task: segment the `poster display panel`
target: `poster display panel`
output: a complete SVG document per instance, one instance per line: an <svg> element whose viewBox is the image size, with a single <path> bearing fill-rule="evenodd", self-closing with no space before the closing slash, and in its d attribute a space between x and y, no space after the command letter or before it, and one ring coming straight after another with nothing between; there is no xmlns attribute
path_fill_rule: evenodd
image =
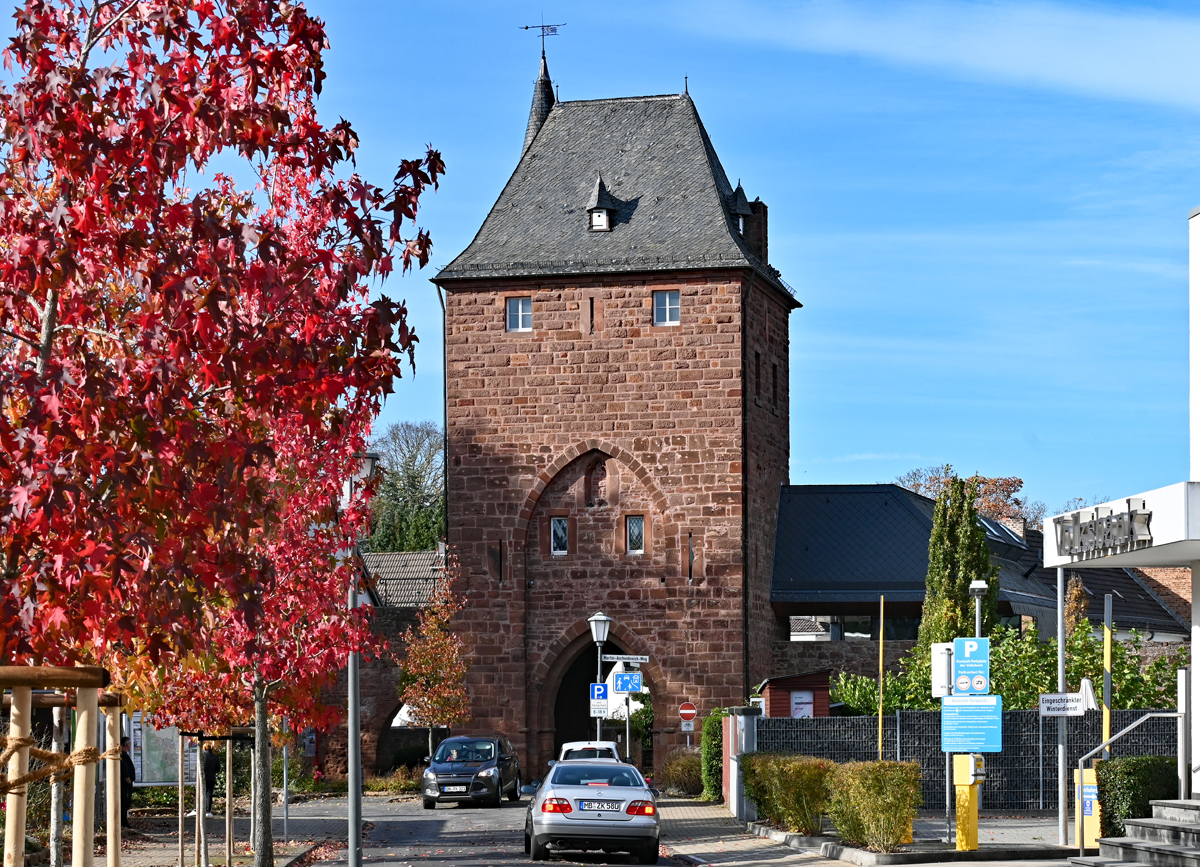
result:
<svg viewBox="0 0 1200 867"><path fill-rule="evenodd" d="M134 711L131 715L131 757L137 771L137 786L177 785L177 777L179 736L177 728L171 727L156 730L148 720L144 720L141 711ZM185 784L194 784L196 777L196 758L194 748L185 751Z"/></svg>

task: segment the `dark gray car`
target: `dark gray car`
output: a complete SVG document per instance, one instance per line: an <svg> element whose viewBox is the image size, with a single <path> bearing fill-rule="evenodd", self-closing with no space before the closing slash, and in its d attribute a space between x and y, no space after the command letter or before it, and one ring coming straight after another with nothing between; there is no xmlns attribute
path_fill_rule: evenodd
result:
<svg viewBox="0 0 1200 867"><path fill-rule="evenodd" d="M513 802L520 798L521 781L519 761L509 741L503 736L464 737L456 736L442 741L432 757L425 758L430 764L423 774L422 785L423 804L425 809L435 809L437 802L473 802L497 808L506 794Z"/></svg>

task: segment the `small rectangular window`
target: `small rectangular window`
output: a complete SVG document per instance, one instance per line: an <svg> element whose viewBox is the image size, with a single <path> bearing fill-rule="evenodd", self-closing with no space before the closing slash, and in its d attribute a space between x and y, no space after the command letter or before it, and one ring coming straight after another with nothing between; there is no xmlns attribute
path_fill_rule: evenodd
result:
<svg viewBox="0 0 1200 867"><path fill-rule="evenodd" d="M680 293L676 289L666 291L653 291L653 303L654 307L653 322L654 326L661 326L680 325Z"/></svg>
<svg viewBox="0 0 1200 867"><path fill-rule="evenodd" d="M550 517L550 546L552 555L566 555L568 552L568 519L565 517Z"/></svg>
<svg viewBox="0 0 1200 867"><path fill-rule="evenodd" d="M772 363L772 407L778 407L778 363Z"/></svg>
<svg viewBox="0 0 1200 867"><path fill-rule="evenodd" d="M631 515L626 517L626 551L630 554L640 554L644 553L644 516L635 516Z"/></svg>
<svg viewBox="0 0 1200 867"><path fill-rule="evenodd" d="M532 297L511 297L506 299L507 322L506 327L509 332L532 330Z"/></svg>

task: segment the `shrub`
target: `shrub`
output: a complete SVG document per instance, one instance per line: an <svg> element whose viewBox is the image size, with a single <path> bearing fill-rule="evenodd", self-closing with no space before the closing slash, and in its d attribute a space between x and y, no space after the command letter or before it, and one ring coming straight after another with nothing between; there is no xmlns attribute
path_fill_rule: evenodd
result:
<svg viewBox="0 0 1200 867"><path fill-rule="evenodd" d="M693 796L700 794L703 789L703 783L701 777L701 758L700 749L696 747L682 747L671 751L667 756L660 770L658 778L662 788L679 792L686 795Z"/></svg>
<svg viewBox="0 0 1200 867"><path fill-rule="evenodd" d="M822 831L822 820L828 797L828 780L836 765L832 760L787 754L758 753L746 755L741 758L746 795L755 803L761 818L807 836L819 836Z"/></svg>
<svg viewBox="0 0 1200 867"><path fill-rule="evenodd" d="M840 836L848 842L879 852L895 851L908 834L921 801L919 765L915 762L874 761L848 763L836 767L830 777L827 811Z"/></svg>
<svg viewBox="0 0 1200 867"><path fill-rule="evenodd" d="M393 771L390 775L368 777L364 784L367 791L397 794L414 793L420 791L421 777L422 770L401 766Z"/></svg>
<svg viewBox="0 0 1200 867"><path fill-rule="evenodd" d="M1150 800L1169 800L1177 797L1178 781L1176 758L1167 756L1134 756L1111 759L1098 764L1096 773L1098 793L1101 804L1101 832L1104 837L1124 837L1124 823L1126 819L1151 817Z"/></svg>
<svg viewBox="0 0 1200 867"><path fill-rule="evenodd" d="M723 721L728 715L725 709L717 708L706 717L702 725L701 742L701 777L703 785L702 797L706 800L719 801L723 800Z"/></svg>

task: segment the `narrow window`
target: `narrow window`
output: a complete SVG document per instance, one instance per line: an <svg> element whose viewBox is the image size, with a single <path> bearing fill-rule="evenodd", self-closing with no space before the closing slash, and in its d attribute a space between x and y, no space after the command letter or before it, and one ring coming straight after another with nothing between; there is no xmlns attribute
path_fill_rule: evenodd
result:
<svg viewBox="0 0 1200 867"><path fill-rule="evenodd" d="M744 236L745 232L745 217L742 215L738 215L738 232L739 236Z"/></svg>
<svg viewBox="0 0 1200 867"><path fill-rule="evenodd" d="M595 325L595 299L594 296L589 298L589 333L594 335Z"/></svg>
<svg viewBox="0 0 1200 867"><path fill-rule="evenodd" d="M626 517L626 551L630 554L640 554L644 553L644 516L637 516L631 515Z"/></svg>
<svg viewBox="0 0 1200 867"><path fill-rule="evenodd" d="M761 355L759 352L755 352L755 398L761 398Z"/></svg>
<svg viewBox="0 0 1200 867"><path fill-rule="evenodd" d="M532 331L532 302L531 297L511 297L506 300L507 322L506 327L509 332Z"/></svg>
<svg viewBox="0 0 1200 867"><path fill-rule="evenodd" d="M550 522L551 550L551 554L559 556L568 554L568 519L565 517L551 517Z"/></svg>
<svg viewBox="0 0 1200 867"><path fill-rule="evenodd" d="M657 326L679 325L680 321L680 292L675 290L667 291L654 291L653 296L654 311L653 324Z"/></svg>
<svg viewBox="0 0 1200 867"><path fill-rule="evenodd" d="M778 363L772 363L772 406L778 408Z"/></svg>
<svg viewBox="0 0 1200 867"><path fill-rule="evenodd" d="M693 567L695 556L693 542L693 534L690 530L688 536L688 574L689 584L693 579Z"/></svg>

